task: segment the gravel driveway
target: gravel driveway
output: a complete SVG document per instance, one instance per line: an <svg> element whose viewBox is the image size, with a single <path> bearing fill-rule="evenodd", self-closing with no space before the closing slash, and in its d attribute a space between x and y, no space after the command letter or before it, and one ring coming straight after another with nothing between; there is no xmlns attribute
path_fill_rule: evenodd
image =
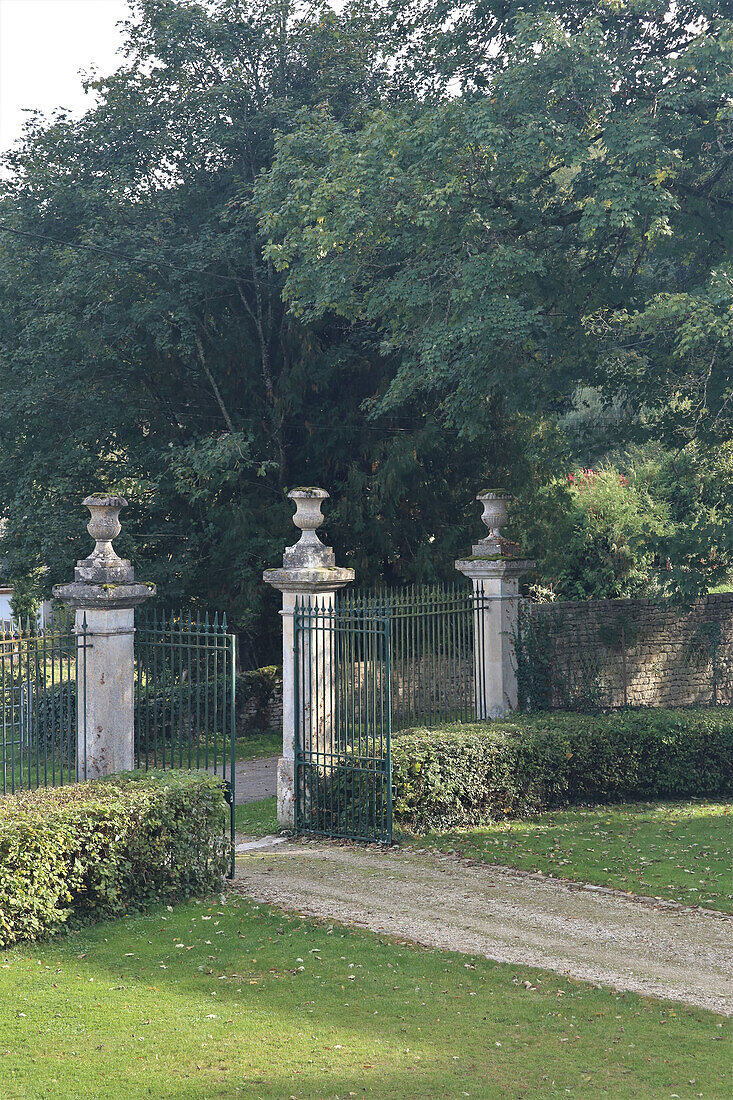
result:
<svg viewBox="0 0 733 1100"><path fill-rule="evenodd" d="M430 853L312 841L291 841L238 854L234 889L252 898L310 915L358 925L425 945L485 956L498 961L546 968L578 979L679 1001L733 1016L733 919L695 909L674 909L569 886L564 883L503 868L470 864L457 858Z"/></svg>
<svg viewBox="0 0 733 1100"><path fill-rule="evenodd" d="M277 794L277 774L278 756L271 756L242 761L237 761L235 771L235 804L242 804L260 800Z"/></svg>

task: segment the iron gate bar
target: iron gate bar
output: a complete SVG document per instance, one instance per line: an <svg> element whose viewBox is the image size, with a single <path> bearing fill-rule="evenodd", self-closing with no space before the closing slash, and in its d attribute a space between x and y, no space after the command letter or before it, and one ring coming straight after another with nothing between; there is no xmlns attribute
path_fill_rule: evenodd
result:
<svg viewBox="0 0 733 1100"><path fill-rule="evenodd" d="M69 629L68 620L60 625L54 618L42 628L27 622L25 628L0 626L0 711L2 730L0 766L2 770L2 795L18 791L66 784L77 780L77 739L86 738L84 706L78 706L79 697L85 700L86 678L86 651L89 646L86 619L84 615L80 628ZM81 713L82 729L77 728Z"/></svg>
<svg viewBox="0 0 733 1100"><path fill-rule="evenodd" d="M309 605L297 600L294 609L295 789L295 822L297 831L362 840L390 841L391 837L391 782L389 710L389 620L381 600L340 607L317 599Z"/></svg>
<svg viewBox="0 0 733 1100"><path fill-rule="evenodd" d="M203 769L221 777L225 784L230 808L231 876L234 870L236 768L235 721L236 695L236 638L228 632L226 615L210 617L207 611L202 621L200 613L151 609L142 615L135 636L135 759L138 767L166 770L177 767Z"/></svg>

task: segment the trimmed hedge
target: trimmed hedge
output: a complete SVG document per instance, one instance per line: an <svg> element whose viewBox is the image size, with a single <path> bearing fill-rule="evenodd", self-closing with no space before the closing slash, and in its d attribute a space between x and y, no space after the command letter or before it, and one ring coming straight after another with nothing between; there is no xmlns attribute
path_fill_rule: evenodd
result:
<svg viewBox="0 0 733 1100"><path fill-rule="evenodd" d="M475 824L485 820L520 816L574 803L588 803L640 798L678 798L707 795L726 796L733 793L733 707L687 710L640 709L595 716L573 713L522 715L507 720L409 731L393 739L392 750L394 812L396 822L415 831Z"/></svg>
<svg viewBox="0 0 733 1100"><path fill-rule="evenodd" d="M229 841L224 831L228 813L222 781L203 773L168 772L128 772L107 780L75 784L0 798L0 947L22 940L35 940L64 926L142 909L153 902L202 895L219 888L230 861Z"/></svg>

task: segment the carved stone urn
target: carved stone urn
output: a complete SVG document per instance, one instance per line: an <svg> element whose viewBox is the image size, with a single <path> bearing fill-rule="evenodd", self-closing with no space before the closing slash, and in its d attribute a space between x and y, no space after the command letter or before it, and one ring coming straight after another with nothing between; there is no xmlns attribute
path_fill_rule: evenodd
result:
<svg viewBox="0 0 733 1100"><path fill-rule="evenodd" d="M482 503L483 507L482 521L489 531L488 535L482 539L473 548L474 555L481 554L502 554L504 542L500 531L507 521L511 496L500 490L488 490L477 494L476 499Z"/></svg>
<svg viewBox="0 0 733 1100"><path fill-rule="evenodd" d="M128 505L122 496L89 496L82 501L92 515L86 528L96 544L89 557L77 561L73 583L54 587L54 595L77 609L93 610L100 608L133 608L156 594L155 585L136 583L133 568L129 560L119 558L111 542L119 535L121 528L119 517L120 510Z"/></svg>
<svg viewBox="0 0 733 1100"><path fill-rule="evenodd" d="M296 502L296 511L293 517L293 524L302 532L298 542L284 550L282 568L267 569L263 575L264 581L285 593L310 594L331 593L354 579L354 569L336 567L334 550L321 542L316 532L325 521L320 509L324 500L329 499L329 493L322 488L296 488L288 493L288 498Z"/></svg>
<svg viewBox="0 0 733 1100"><path fill-rule="evenodd" d="M293 517L293 523L302 532L299 541L293 546L286 549L283 561L284 567L299 567L311 565L328 566L335 565L334 553L332 549L324 545L316 533L325 520L321 510L323 501L329 498L329 492L319 488L296 488L288 493L288 498L296 503L296 511Z"/></svg>
<svg viewBox="0 0 733 1100"><path fill-rule="evenodd" d="M75 580L93 583L125 583L134 579L134 573L129 561L119 557L112 546L112 541L122 532L119 517L120 510L128 505L126 498L115 496L89 496L82 501L92 514L86 529L95 541L94 551L86 558L78 562L75 572Z"/></svg>

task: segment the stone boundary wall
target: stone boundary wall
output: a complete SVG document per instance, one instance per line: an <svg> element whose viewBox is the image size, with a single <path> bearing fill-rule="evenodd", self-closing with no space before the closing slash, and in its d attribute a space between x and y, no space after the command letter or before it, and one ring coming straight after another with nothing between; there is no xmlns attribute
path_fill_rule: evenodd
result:
<svg viewBox="0 0 733 1100"><path fill-rule="evenodd" d="M283 716L283 696L282 669L277 666L268 666L261 669L251 670L237 675L236 724L236 734L240 736L251 730L282 728Z"/></svg>
<svg viewBox="0 0 733 1100"><path fill-rule="evenodd" d="M272 699L262 708L251 699L246 701L241 707L237 705L237 730L239 734L252 730L282 728L283 708L282 683L281 681L273 695Z"/></svg>
<svg viewBox="0 0 733 1100"><path fill-rule="evenodd" d="M604 705L616 707L622 705L669 707L733 703L733 592L706 596L686 611L666 600L622 599L525 605L535 629L535 646L546 645L548 690L545 705L561 709L595 693Z"/></svg>
<svg viewBox="0 0 733 1100"><path fill-rule="evenodd" d="M669 707L716 704L733 706L733 592L707 596L685 612L667 600L624 600L560 601L550 604L523 604L534 624L546 669L548 692L544 705L554 709L567 709L591 702L618 708L623 705ZM453 666L449 660L439 676L431 663L430 675L416 676L415 669L404 684L399 666L392 671L394 729L400 728L413 710L440 708L460 690L457 679L473 693L472 664ZM282 727L282 674L266 668L243 676L255 678L251 688L242 691L237 703L237 727L240 734L249 729ZM415 683L421 686L415 699Z"/></svg>

